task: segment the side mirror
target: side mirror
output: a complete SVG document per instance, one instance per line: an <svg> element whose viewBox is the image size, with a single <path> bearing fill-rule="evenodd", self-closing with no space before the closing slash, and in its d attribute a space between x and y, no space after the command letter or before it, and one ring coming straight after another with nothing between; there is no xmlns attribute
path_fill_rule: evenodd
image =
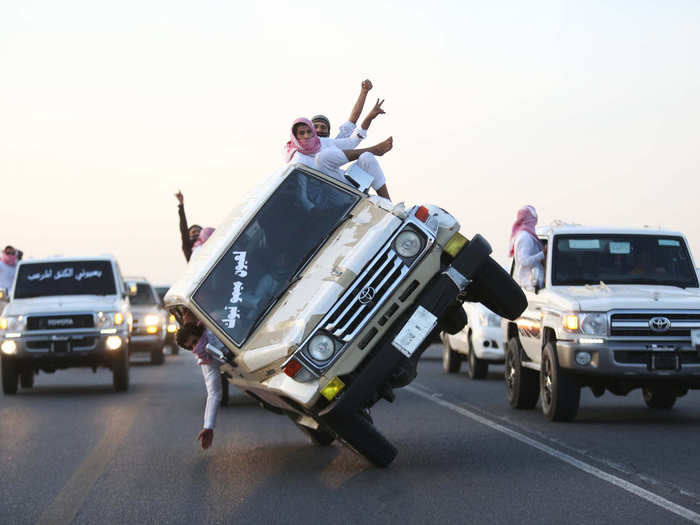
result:
<svg viewBox="0 0 700 525"><path fill-rule="evenodd" d="M136 296L137 292L137 284L134 282L130 281L126 281L124 284L125 289L128 297L132 297Z"/></svg>
<svg viewBox="0 0 700 525"><path fill-rule="evenodd" d="M367 193L374 179L374 177L363 170L355 163L344 173L345 177L350 183L354 187L359 191Z"/></svg>
<svg viewBox="0 0 700 525"><path fill-rule="evenodd" d="M0 301L8 301L9 299L9 293L7 288L0 288Z"/></svg>

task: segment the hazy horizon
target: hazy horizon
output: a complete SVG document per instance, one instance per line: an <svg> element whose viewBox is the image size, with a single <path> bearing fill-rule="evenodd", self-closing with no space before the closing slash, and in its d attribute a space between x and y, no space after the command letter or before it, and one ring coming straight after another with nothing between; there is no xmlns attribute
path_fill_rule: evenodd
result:
<svg viewBox="0 0 700 525"><path fill-rule="evenodd" d="M395 148L381 159L392 198L407 204L436 203L456 216L468 236L480 231L492 244L496 258L505 262L507 238L518 207L534 204L544 225L555 219L586 224L637 227L648 225L684 231L696 256L700 258L700 228L696 216L697 175L700 69L695 50L700 49L700 4L636 2L506 2L382 3L359 1L347 6L309 2L256 4L136 2L102 5L86 1L51 2L41 0L0 5L0 169L3 185L1 245L13 244L30 257L114 253L125 274L145 275L155 283L172 283L186 268L179 237L175 191L182 189L189 221L214 227L252 186L283 166L282 149L294 117L325 113L335 128L346 120L364 77L374 82L362 117L378 97L385 98L386 113L373 123L365 146L393 135Z"/></svg>

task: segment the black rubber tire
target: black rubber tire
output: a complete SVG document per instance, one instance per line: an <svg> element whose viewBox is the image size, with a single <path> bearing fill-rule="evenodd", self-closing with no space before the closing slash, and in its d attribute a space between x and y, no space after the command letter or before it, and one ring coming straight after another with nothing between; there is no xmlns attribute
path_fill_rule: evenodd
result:
<svg viewBox="0 0 700 525"><path fill-rule="evenodd" d="M2 383L3 393L9 395L16 394L18 387L18 372L16 360L2 356L0 363L2 371Z"/></svg>
<svg viewBox="0 0 700 525"><path fill-rule="evenodd" d="M671 409L674 405L677 399L677 396L674 389L667 386L658 386L654 387L642 387L643 398L648 408L655 409Z"/></svg>
<svg viewBox="0 0 700 525"><path fill-rule="evenodd" d="M172 355L177 356L179 353L179 346L176 344L174 343L170 345L171 353Z"/></svg>
<svg viewBox="0 0 700 525"><path fill-rule="evenodd" d="M335 435L321 428L313 429L301 424L296 421L296 416L289 413L289 417L298 429L307 436L314 445L323 446L330 446L335 440Z"/></svg>
<svg viewBox="0 0 700 525"><path fill-rule="evenodd" d="M544 414L550 421L565 422L571 421L576 418L580 402L580 386L572 377L559 367L555 345L550 340L543 349L540 376L540 394L542 401L542 410Z"/></svg>
<svg viewBox="0 0 700 525"><path fill-rule="evenodd" d="M532 409L536 406L540 393L539 376L537 372L522 366L522 350L519 341L516 337L511 337L506 345L505 358L505 376L506 390L509 404L512 408L519 409Z"/></svg>
<svg viewBox="0 0 700 525"><path fill-rule="evenodd" d="M455 351L451 348L447 334L443 333L442 337L443 345L442 361L443 365L443 369L445 373L454 374L458 373L461 367L462 355Z"/></svg>
<svg viewBox="0 0 700 525"><path fill-rule="evenodd" d="M162 365L164 362L164 351L163 347L151 350L150 355L151 364L156 365Z"/></svg>
<svg viewBox="0 0 700 525"><path fill-rule="evenodd" d="M471 333L468 336L468 374L471 379L475 379L477 380L487 378L489 364L488 362L477 357L474 351Z"/></svg>
<svg viewBox="0 0 700 525"><path fill-rule="evenodd" d="M20 386L24 389L31 389L34 385L34 370L28 367L24 367L21 371L19 375L20 382Z"/></svg>
<svg viewBox="0 0 700 525"><path fill-rule="evenodd" d="M221 406L228 406L230 397L229 387L230 385L226 378L226 374L221 374L222 390L222 397L220 403Z"/></svg>
<svg viewBox="0 0 700 525"><path fill-rule="evenodd" d="M340 440L353 451L364 457L377 467L386 467L393 461L397 454L397 450L374 426L362 413L359 412L348 417L342 418L329 416L325 418L326 423L337 435Z"/></svg>
<svg viewBox="0 0 700 525"><path fill-rule="evenodd" d="M467 288L465 295L465 301L479 302L495 313L505 318L513 320L520 316L527 306L527 300L521 288L499 264L489 256L475 274L472 282Z"/></svg>
<svg viewBox="0 0 700 525"><path fill-rule="evenodd" d="M113 384L115 391L120 392L127 391L129 387L129 354L128 349L124 348L114 360L112 363Z"/></svg>

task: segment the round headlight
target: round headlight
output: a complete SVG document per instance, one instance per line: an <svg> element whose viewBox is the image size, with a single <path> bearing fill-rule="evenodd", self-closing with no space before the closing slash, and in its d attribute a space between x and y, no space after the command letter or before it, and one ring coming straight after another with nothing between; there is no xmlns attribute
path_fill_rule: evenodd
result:
<svg viewBox="0 0 700 525"><path fill-rule="evenodd" d="M410 230L405 230L398 235L394 243L395 250L402 258L411 258L417 255L421 248L421 240L418 234Z"/></svg>
<svg viewBox="0 0 700 525"><path fill-rule="evenodd" d="M320 334L313 337L309 343L308 347L308 351L312 358L318 361L326 361L333 355L335 348L332 338L324 334Z"/></svg>
<svg viewBox="0 0 700 525"><path fill-rule="evenodd" d="M146 316L145 317L144 322L147 326L158 325L160 324L160 316L155 314L150 314Z"/></svg>
<svg viewBox="0 0 700 525"><path fill-rule="evenodd" d="M581 331L586 334L593 335L605 335L607 332L607 318L605 314L601 313L587 313L583 318L581 325Z"/></svg>
<svg viewBox="0 0 700 525"><path fill-rule="evenodd" d="M591 363L592 359L592 355L588 352L577 352L575 358L576 361L579 365L586 366Z"/></svg>
<svg viewBox="0 0 700 525"><path fill-rule="evenodd" d="M8 355L11 355L16 353L16 349L17 347L15 341L9 340L5 340L2 344L0 348L2 352Z"/></svg>

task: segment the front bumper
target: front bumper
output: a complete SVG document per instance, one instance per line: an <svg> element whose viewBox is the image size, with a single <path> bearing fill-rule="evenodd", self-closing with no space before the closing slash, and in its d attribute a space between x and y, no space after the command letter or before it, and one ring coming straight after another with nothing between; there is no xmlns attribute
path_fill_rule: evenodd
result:
<svg viewBox="0 0 700 525"><path fill-rule="evenodd" d="M19 360L23 362L31 362L36 368L63 368L71 366L94 366L107 365L128 346L129 337L125 331L112 334L103 334L98 331L73 331L61 333L24 334L20 337L7 338L4 334L0 337L0 344L9 341L14 342L15 352L11 354L2 353L3 358ZM121 343L119 347L113 350L107 346L107 339L118 337Z"/></svg>
<svg viewBox="0 0 700 525"><path fill-rule="evenodd" d="M130 352L148 352L152 349L162 348L165 343L165 336L160 332L156 334L132 334L129 347Z"/></svg>
<svg viewBox="0 0 700 525"><path fill-rule="evenodd" d="M561 367L578 374L619 378L660 379L667 381L678 380L682 382L697 383L700 387L700 352L688 343L678 344L674 348L661 349L650 347L654 343L640 342L618 342L606 340L603 344L582 344L578 342L559 340L557 344L557 356ZM591 362L587 365L577 364L576 355L582 352L591 353Z"/></svg>
<svg viewBox="0 0 700 525"><path fill-rule="evenodd" d="M435 276L419 295L413 305L409 308L396 320L378 343L370 350L369 355L362 363L362 368L355 373L348 388L318 414L330 424L344 419L373 404L378 398L378 392L385 392L392 386L403 386L395 384L397 371L415 369L417 361L431 339L432 334L428 334L410 359L406 357L393 345L393 340L418 308L424 308L438 319L438 324L433 333L440 330L439 321L455 303L458 297L463 291L452 277L445 271ZM455 269L467 278L473 275L479 265L475 258L471 258L468 250L463 250L452 263L451 267ZM403 384L407 384L414 378L409 376ZM412 366L405 366L408 361Z"/></svg>
<svg viewBox="0 0 700 525"><path fill-rule="evenodd" d="M492 362L504 362L504 348L500 326L495 327L491 326L486 326L479 329L475 329L472 334L472 343L476 356L480 359Z"/></svg>

